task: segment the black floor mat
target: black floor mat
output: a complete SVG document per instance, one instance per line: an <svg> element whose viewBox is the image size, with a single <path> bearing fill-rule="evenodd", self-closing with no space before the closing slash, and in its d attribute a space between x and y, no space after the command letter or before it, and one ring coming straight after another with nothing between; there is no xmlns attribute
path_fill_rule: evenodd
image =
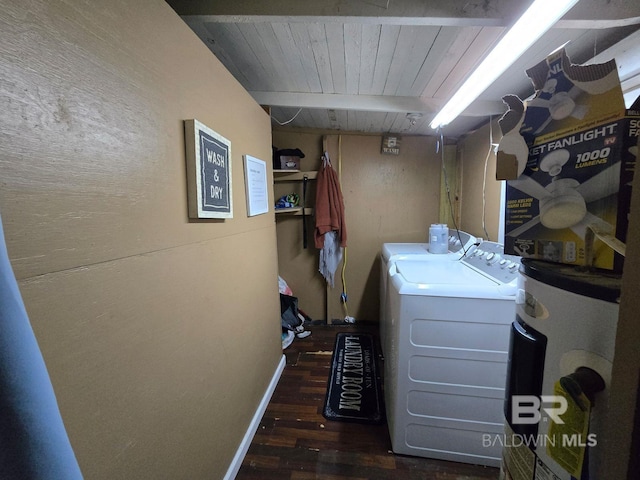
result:
<svg viewBox="0 0 640 480"><path fill-rule="evenodd" d="M324 417L328 420L377 424L384 422L384 411L381 384L377 369L377 361L375 343L375 338L369 334L345 333L338 333L336 337L323 413Z"/></svg>

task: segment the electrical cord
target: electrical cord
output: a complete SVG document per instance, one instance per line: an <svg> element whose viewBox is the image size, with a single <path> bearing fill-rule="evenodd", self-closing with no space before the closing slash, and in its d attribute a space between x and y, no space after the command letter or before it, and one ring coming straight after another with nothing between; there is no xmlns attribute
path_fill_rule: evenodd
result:
<svg viewBox="0 0 640 480"><path fill-rule="evenodd" d="M482 225L483 231L487 240L490 240L490 237L486 229L486 195L487 173L488 162L490 157L493 145L492 117L490 115L489 124L490 135L489 138L489 147L485 161L484 170L483 184L482 203Z"/></svg>
<svg viewBox="0 0 640 480"><path fill-rule="evenodd" d="M461 258L465 257L468 251L468 248L465 248L461 238L460 231L455 218L452 201L451 202L450 189L445 162L444 151L444 139L442 131L439 126L438 131L440 137L436 144L436 153L441 153L441 163L442 167L446 193L449 206L449 211L456 233L459 242L463 250L463 254Z"/></svg>
<svg viewBox="0 0 640 480"><path fill-rule="evenodd" d="M342 303L345 313L345 320L350 318L347 303L348 299L347 290L347 286L345 276L346 267L347 263L347 247L344 247L344 255L342 268L341 273L341 277L342 281L343 289L341 296Z"/></svg>
<svg viewBox="0 0 640 480"><path fill-rule="evenodd" d="M345 315L345 323L355 323L355 319L349 315L348 308L348 300L346 276L347 256L348 248L345 246L343 250L343 263L341 271L342 291L340 299L344 309ZM338 135L338 180L341 184L342 176L342 135ZM326 153L327 157L328 153Z"/></svg>
<svg viewBox="0 0 640 480"><path fill-rule="evenodd" d="M290 123L301 113L302 109L303 108L299 108L298 112L289 120L282 122L278 121L272 114L271 117L272 119L281 126L284 126Z"/></svg>

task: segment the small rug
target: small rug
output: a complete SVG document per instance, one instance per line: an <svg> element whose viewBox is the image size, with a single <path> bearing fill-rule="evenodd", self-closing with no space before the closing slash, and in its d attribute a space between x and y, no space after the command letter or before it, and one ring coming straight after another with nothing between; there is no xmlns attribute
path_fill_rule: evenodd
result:
<svg viewBox="0 0 640 480"><path fill-rule="evenodd" d="M374 337L370 334L338 333L336 339L332 360L330 374L323 412L324 417L328 420L377 424L384 422L384 411L381 385L377 369Z"/></svg>

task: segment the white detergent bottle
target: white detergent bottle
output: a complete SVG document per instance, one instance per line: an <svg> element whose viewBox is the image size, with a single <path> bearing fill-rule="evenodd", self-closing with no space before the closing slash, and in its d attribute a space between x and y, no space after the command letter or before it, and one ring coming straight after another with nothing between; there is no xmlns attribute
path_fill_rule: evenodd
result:
<svg viewBox="0 0 640 480"><path fill-rule="evenodd" d="M432 224L429 229L429 244L428 251L433 254L446 254L448 251L448 228L447 224Z"/></svg>

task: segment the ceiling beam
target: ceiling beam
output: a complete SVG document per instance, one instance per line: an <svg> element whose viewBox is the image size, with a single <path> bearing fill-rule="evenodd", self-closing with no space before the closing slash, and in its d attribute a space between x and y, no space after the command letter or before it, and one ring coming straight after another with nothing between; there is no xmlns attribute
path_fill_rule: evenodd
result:
<svg viewBox="0 0 640 480"><path fill-rule="evenodd" d="M268 15L182 15L183 20L188 23L195 20L207 23L301 23L312 24L316 23L327 24L352 24L375 25L423 26L496 27L505 27L504 19L493 18L434 17L399 17L335 16L290 16Z"/></svg>
<svg viewBox="0 0 640 480"><path fill-rule="evenodd" d="M263 23L350 24L378 25L417 26L468 27L506 27L510 26L504 19L492 18L435 17L378 17L346 16L285 16L263 15L183 15L182 19L189 24L194 22L215 23ZM575 29L591 29L598 30L622 27L640 24L640 16L619 19L567 19L558 21L550 28Z"/></svg>
<svg viewBox="0 0 640 480"><path fill-rule="evenodd" d="M640 93L640 53L637 46L640 45L640 29L627 37L590 60L589 64L603 63L609 59L615 58L618 71L618 75L621 81L621 86L627 107L639 97Z"/></svg>
<svg viewBox="0 0 640 480"><path fill-rule="evenodd" d="M352 95L330 94L250 91L249 94L261 105L297 108L309 108L379 112L408 113L420 113L434 115L444 105L445 100L423 97L383 96L369 95ZM503 102L485 101L476 101L463 112L462 116L477 116L502 115L506 109Z"/></svg>
<svg viewBox="0 0 640 480"><path fill-rule="evenodd" d="M237 0L226 2L215 0L167 0L174 10L183 17L200 16L202 21L220 23L290 23L294 22L315 23L357 23L425 26L491 26L508 27L525 11L532 1L496 0L432 0L428 2L421 0L315 0L311 2L296 0ZM627 0L582 0L559 21L557 26L563 28L610 28L640 23L640 2Z"/></svg>
<svg viewBox="0 0 640 480"><path fill-rule="evenodd" d="M239 18L249 16L304 17L360 17L383 18L387 17L410 18L415 17L436 18L502 19L509 18L514 20L528 7L529 1L497 0L431 0L427 2L423 0L316 0L312 1L288 0L236 0L228 2L213 0L167 0L179 15L208 15Z"/></svg>

